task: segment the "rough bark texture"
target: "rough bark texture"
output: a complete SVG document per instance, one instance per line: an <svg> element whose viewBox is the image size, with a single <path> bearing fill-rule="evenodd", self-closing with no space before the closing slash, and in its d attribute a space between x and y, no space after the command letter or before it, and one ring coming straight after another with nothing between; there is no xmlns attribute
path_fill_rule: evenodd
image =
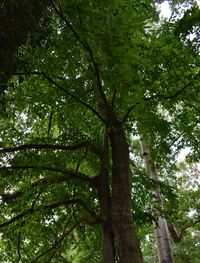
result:
<svg viewBox="0 0 200 263"><path fill-rule="evenodd" d="M98 186L98 191L100 203L102 228L102 263L114 263L115 261L114 244L114 236L112 230L111 219L111 215L110 211L111 207L111 201L109 185L109 165L108 142L106 137L105 135L105 140L103 149L102 154L101 163L101 167Z"/></svg>
<svg viewBox="0 0 200 263"><path fill-rule="evenodd" d="M116 247L119 254L120 263L143 263L142 256L132 216L131 207L131 188L129 160L129 150L125 135L122 128L120 123L115 120L110 129L109 133L109 137L112 150L112 205L111 209L112 217L112 224L113 230L115 237Z"/></svg>
<svg viewBox="0 0 200 263"><path fill-rule="evenodd" d="M156 236L158 248L159 263L172 263L174 262L169 236L169 232L166 220L162 217L160 215L156 215L158 216L158 220L157 225L155 229ZM151 158L149 150L147 144L143 135L140 136L141 140L141 144L144 158L146 171L150 174L151 178L155 181L158 181L159 179L158 173L156 168ZM160 208L163 209L163 205L162 198L160 193L160 189L159 186L156 190L155 195L157 199L159 202Z"/></svg>

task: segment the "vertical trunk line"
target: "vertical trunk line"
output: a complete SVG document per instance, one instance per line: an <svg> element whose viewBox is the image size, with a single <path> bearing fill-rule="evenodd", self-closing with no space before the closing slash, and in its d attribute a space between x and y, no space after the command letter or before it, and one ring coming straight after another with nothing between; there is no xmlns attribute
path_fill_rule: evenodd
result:
<svg viewBox="0 0 200 263"><path fill-rule="evenodd" d="M120 123L115 119L109 131L109 138L112 151L112 201L111 206L112 220L113 232L114 232L117 250L119 254L120 263L143 263L139 242L137 236L135 227L132 215L131 206L131 180L130 175L129 154L129 150L125 135L122 127Z"/></svg>
<svg viewBox="0 0 200 263"><path fill-rule="evenodd" d="M157 225L155 228L156 240L157 238L158 252L159 262L162 263L172 263L174 262L169 235L169 232L166 220L162 217L160 215L156 215L158 216L158 220ZM145 140L145 136L141 134L140 136L141 146L143 153L144 160L145 164L145 168L147 172L154 181L159 181L159 178L157 169L151 158L149 149ZM160 193L160 187L157 187L156 191L155 192L155 196L159 203L161 209L163 209L163 202L162 197Z"/></svg>
<svg viewBox="0 0 200 263"><path fill-rule="evenodd" d="M107 132L105 132L104 144L102 150L101 162L100 173L98 183L98 192L100 204L101 223L102 225L102 263L114 263L115 261L114 244L114 236L112 231L111 216L110 209L111 211L111 199L110 195L109 178L109 145L107 136Z"/></svg>

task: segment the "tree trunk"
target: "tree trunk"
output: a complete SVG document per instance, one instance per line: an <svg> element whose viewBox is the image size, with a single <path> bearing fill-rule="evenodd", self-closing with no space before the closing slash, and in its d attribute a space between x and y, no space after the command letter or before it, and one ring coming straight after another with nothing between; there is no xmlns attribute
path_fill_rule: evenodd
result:
<svg viewBox="0 0 200 263"><path fill-rule="evenodd" d="M160 216L158 216L158 228L157 226L155 230L157 239L158 249L159 261L162 263L172 263L174 262L172 253L171 248L170 240L169 237L169 233L167 223L165 219Z"/></svg>
<svg viewBox="0 0 200 263"><path fill-rule="evenodd" d="M109 132L109 138L112 150L112 205L111 209L112 217L112 225L115 238L116 246L117 250L119 254L120 263L141 263L143 262L140 248L132 215L131 208L131 182L130 178L129 155L129 150L125 135L122 126L116 119L112 120L112 125Z"/></svg>
<svg viewBox="0 0 200 263"><path fill-rule="evenodd" d="M109 183L109 148L107 134L105 136L104 145L102 150L101 163L100 173L98 182L97 186L100 204L100 210L102 226L102 263L114 263L115 261L114 244L114 236L112 231L111 216L110 209L111 211L111 201Z"/></svg>
<svg viewBox="0 0 200 263"><path fill-rule="evenodd" d="M174 263L169 236L169 232L166 220L162 217L159 215L157 215L158 218L157 225L155 228L158 250L159 262L162 263ZM159 178L157 170L151 158L149 150L144 137L142 134L140 137L143 154L144 158L146 171L150 174L151 178L155 181L159 181ZM160 193L160 189L161 188L157 187L155 194L156 197L159 202L160 208L163 209L163 205L162 198Z"/></svg>

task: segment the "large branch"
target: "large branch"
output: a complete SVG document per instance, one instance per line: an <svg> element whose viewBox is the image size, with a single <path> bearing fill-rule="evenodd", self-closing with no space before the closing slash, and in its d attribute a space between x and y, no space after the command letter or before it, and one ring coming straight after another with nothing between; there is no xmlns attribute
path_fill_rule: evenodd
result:
<svg viewBox="0 0 200 263"><path fill-rule="evenodd" d="M92 178L80 172L71 170L68 171L55 168L51 167L39 166L25 165L27 166L8 166L0 167L0 171L3 170L25 170L29 169L45 171L49 171L54 172L61 173L64 175L59 175L46 177L38 180L32 183L31 185L31 189L38 187L46 186L58 183L66 182L70 179L74 180L78 180L84 182L90 186L91 187L95 187L96 189L96 177L92 177ZM1 196L3 204L4 203L8 203L23 195L25 193L22 191L15 191L17 192L2 194Z"/></svg>
<svg viewBox="0 0 200 263"><path fill-rule="evenodd" d="M139 102L136 102L136 103L129 107L129 108L125 114L124 115L122 119L122 122L123 124L126 123L129 118L129 117L133 110L136 106L137 104L138 106Z"/></svg>
<svg viewBox="0 0 200 263"><path fill-rule="evenodd" d="M3 228L16 222L25 217L35 213L36 212L40 212L46 210L50 210L58 208L61 206L72 205L76 204L80 205L83 209L95 219L99 218L98 217L98 216L88 205L88 204L81 199L77 198L78 199L73 199L63 200L50 204L44 205L34 208L35 204L31 206L32 207L26 210L14 217L5 222L0 224L0 228Z"/></svg>
<svg viewBox="0 0 200 263"><path fill-rule="evenodd" d="M76 145L67 146L63 145L43 144L26 144L14 147L4 148L0 148L0 153L5 153L21 151L30 149L35 150L47 150L45 149L54 150L73 151L78 150L84 148L88 148L94 150L92 151L96 153L99 151L95 150L95 147L90 144L91 143L87 141Z"/></svg>
<svg viewBox="0 0 200 263"><path fill-rule="evenodd" d="M28 215L32 213L32 211L33 210L29 209L25 211L12 218L5 222L0 224L0 228L3 228L15 222Z"/></svg>
<svg viewBox="0 0 200 263"><path fill-rule="evenodd" d="M66 25L71 31L74 35L77 40L80 44L86 51L88 53L95 71L97 84L98 89L101 96L104 102L105 108L106 106L107 111L109 111L108 103L106 97L105 93L104 93L100 76L99 68L97 63L94 57L92 49L88 42L86 40L85 42L81 40L81 38L75 29L72 25L72 24L66 17L63 13L61 9L61 7L57 8L53 2L54 1L50 1L52 6L54 10L57 14L63 21Z"/></svg>
<svg viewBox="0 0 200 263"><path fill-rule="evenodd" d="M6 227L7 226L21 219L21 218L25 218L24 217L29 215L29 214L33 213L34 209L38 196L36 196L36 197L32 203L30 208L26 210L14 217L13 217L7 221L3 223L0 224L0 228Z"/></svg>
<svg viewBox="0 0 200 263"><path fill-rule="evenodd" d="M0 167L0 170L11 170L28 169L39 170L56 172L63 173L63 175L62 176L58 176L50 177L45 179L41 179L38 181L49 182L58 182L63 181L69 178L76 179L87 182L90 184L91 184L93 180L88 176L83 173L77 171L71 170L63 170L52 167L41 166L27 165L22 166L18 165L14 165L16 166L4 166Z"/></svg>

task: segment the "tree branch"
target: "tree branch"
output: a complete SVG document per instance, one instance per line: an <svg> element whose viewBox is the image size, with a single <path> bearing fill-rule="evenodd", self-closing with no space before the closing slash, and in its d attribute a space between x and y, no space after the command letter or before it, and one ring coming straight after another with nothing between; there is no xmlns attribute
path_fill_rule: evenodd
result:
<svg viewBox="0 0 200 263"><path fill-rule="evenodd" d="M174 225L168 225L169 230L172 238L175 243L180 243L180 238L179 237L180 235L176 228L175 229Z"/></svg>
<svg viewBox="0 0 200 263"><path fill-rule="evenodd" d="M194 76L192 80L185 85L179 90L173 94L169 95L167 95L157 94L147 98L146 96L144 99L146 101L152 100L156 98L169 99L173 99L175 98L184 92L200 75L200 73L198 73L198 74Z"/></svg>
<svg viewBox="0 0 200 263"><path fill-rule="evenodd" d="M30 208L24 211L16 216L1 224L0 225L0 229L13 223L30 214L33 213L35 204L38 196L36 196L36 197L32 204Z"/></svg>
<svg viewBox="0 0 200 263"><path fill-rule="evenodd" d="M169 147L171 148L181 137L185 132L186 131L184 131L180 133L171 143Z"/></svg>
<svg viewBox="0 0 200 263"><path fill-rule="evenodd" d="M20 249L21 239L21 231L19 231L18 236L18 242L17 246L18 258L18 262L20 263L21 259L21 253Z"/></svg>
<svg viewBox="0 0 200 263"><path fill-rule="evenodd" d="M52 167L40 166L26 165L22 166L18 165L20 166L8 166L0 167L0 170L13 170L26 169L30 169L48 171L63 173L65 175L61 176L57 176L51 177L45 179L43 178L36 182L42 181L45 182L54 182L52 183L63 181L70 178L75 179L79 179L82 181L84 181L90 184L92 184L93 179L94 177L92 178L88 176L83 173L77 171L71 170L63 170Z"/></svg>
<svg viewBox="0 0 200 263"><path fill-rule="evenodd" d="M167 95L157 94L150 97L144 97L144 100L147 101L154 100L152 99L158 98L169 99L173 99L178 96L186 90L193 82L195 80L200 76L200 73L198 73L193 79L182 88L173 94L171 95ZM122 123L125 123L128 119L132 111L135 107L135 106L139 104L139 102L138 102L134 104L133 104L124 115L123 120L122 118ZM192 107L198 111L200 111L199 109L192 105L190 105ZM189 104L187 105L189 106Z"/></svg>
<svg viewBox="0 0 200 263"><path fill-rule="evenodd" d="M58 246L60 246L65 237L69 235L83 220L79 220L77 223L68 230L67 231L65 227L65 231L64 229L63 234L61 236L50 248L46 250L38 256L32 261L30 262L33 263L38 262L38 259L49 253L51 251L58 248Z"/></svg>
<svg viewBox="0 0 200 263"><path fill-rule="evenodd" d="M51 111L49 118L48 129L47 131L48 139L51 131L52 121L53 115L53 111Z"/></svg>
<svg viewBox="0 0 200 263"><path fill-rule="evenodd" d="M32 207L26 210L14 217L5 222L0 224L0 228L3 228L19 220L24 217L32 214L39 211L49 210L55 209L61 206L78 204L79 205L89 214L94 218L97 219L98 217L96 213L82 200L78 198L77 199L73 199L63 200L50 204L44 205L42 205L36 208L34 208L35 204L35 200L31 206Z"/></svg>
<svg viewBox="0 0 200 263"><path fill-rule="evenodd" d="M72 179L76 179L86 183L91 187L97 188L96 187L96 176L94 177L90 177L81 172L70 170L69 171L57 169L52 167L38 166L34 166L28 165L30 166L12 166L0 167L0 170L11 170L30 169L46 171L50 171L54 172L63 173L63 175L60 175L52 176L40 179L36 181L31 184L31 189L35 188L36 187L40 187L44 185L46 186L57 183L69 181L67 180ZM23 191L16 191L16 192L9 194L9 193L1 195L2 201L3 203L7 203L11 202L15 199L23 195Z"/></svg>
<svg viewBox="0 0 200 263"><path fill-rule="evenodd" d="M100 114L91 106L85 102L80 99L80 98L76 96L72 93L67 90L62 86L55 81L49 76L44 72L35 71L33 72L29 72L15 73L15 75L40 75L47 79L48 81L59 89L63 92L68 96L72 98L75 101L79 103L85 107L86 108L93 112L95 116L97 116L102 122L106 124L106 122Z"/></svg>
<svg viewBox="0 0 200 263"><path fill-rule="evenodd" d="M135 107L135 106L139 104L139 102L136 103L131 106L130 107L124 115L123 119L122 117L122 122L123 124L126 123L126 122L128 119L132 111Z"/></svg>
<svg viewBox="0 0 200 263"><path fill-rule="evenodd" d="M200 223L200 220L198 220L188 225L182 229L179 236L179 240L181 240L184 232L189 228L192 227L197 224Z"/></svg>
<svg viewBox="0 0 200 263"><path fill-rule="evenodd" d="M98 216L97 215L88 205L88 204L83 201L82 199L78 198L74 199L71 199L58 201L58 202L46 205L42 205L34 211L39 211L44 209L47 210L45 209L49 209L51 210L59 207L63 205L76 204L80 205L84 210L94 218L97 219Z"/></svg>
<svg viewBox="0 0 200 263"><path fill-rule="evenodd" d="M114 89L113 96L112 95L112 100L111 105L113 111L114 109L114 105L117 91L115 87Z"/></svg>
<svg viewBox="0 0 200 263"><path fill-rule="evenodd" d="M78 102L91 111L104 123L106 124L106 122L102 116L91 106L85 102L80 99L80 98L76 96L72 93L68 91L56 82L51 78L44 73L43 74L44 76L48 81L61 90L66 94L72 98L76 101Z"/></svg>
<svg viewBox="0 0 200 263"><path fill-rule="evenodd" d="M61 145L43 144L26 144L14 147L4 148L0 148L0 153L4 153L13 152L21 151L30 149L35 150L43 150L48 149L55 150L72 151L78 150L84 148L88 148L90 145L91 144L87 141L76 145L68 146Z"/></svg>
<svg viewBox="0 0 200 263"><path fill-rule="evenodd" d="M51 4L53 8L57 14L69 28L74 35L77 40L86 51L88 53L94 68L96 76L97 86L99 90L99 92L104 102L104 103L108 113L109 111L109 109L106 97L104 93L100 76L99 68L97 63L95 60L92 49L89 44L90 43L82 41L79 35L70 22L64 15L60 7L59 10L51 0L50 2ZM80 14L79 12L79 16L80 18Z"/></svg>

